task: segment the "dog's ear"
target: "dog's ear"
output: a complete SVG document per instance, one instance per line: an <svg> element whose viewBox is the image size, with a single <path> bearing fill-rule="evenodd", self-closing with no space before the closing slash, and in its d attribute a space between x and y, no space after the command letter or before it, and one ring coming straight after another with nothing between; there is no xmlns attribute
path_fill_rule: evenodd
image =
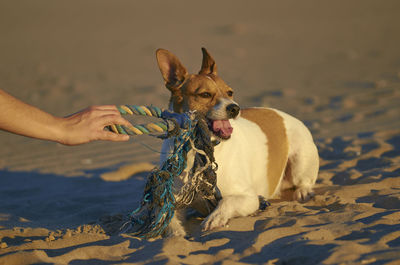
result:
<svg viewBox="0 0 400 265"><path fill-rule="evenodd" d="M217 75L217 67L214 59L213 59L205 48L202 48L203 57L201 71L200 69L199 74L212 74Z"/></svg>
<svg viewBox="0 0 400 265"><path fill-rule="evenodd" d="M156 52L157 61L162 75L165 81L166 87L172 92L176 92L176 90L183 82L187 78L188 74L186 69L175 55L168 51L164 49L158 49Z"/></svg>

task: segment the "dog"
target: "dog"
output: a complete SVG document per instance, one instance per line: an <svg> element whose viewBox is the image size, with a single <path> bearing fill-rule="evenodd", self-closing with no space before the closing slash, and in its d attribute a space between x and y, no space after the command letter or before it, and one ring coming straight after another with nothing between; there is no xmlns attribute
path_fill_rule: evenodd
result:
<svg viewBox="0 0 400 265"><path fill-rule="evenodd" d="M281 111L270 108L256 108L240 109L239 105L234 101L234 91L218 76L216 63L206 49L202 48L203 57L201 69L198 74L189 74L186 69L175 55L164 49L158 49L156 53L157 61L166 87L171 93L169 104L170 111L181 113L188 111L198 111L204 114L209 123L212 139L220 141L213 150L217 166L217 188L221 197L216 207L201 223L203 231L225 226L231 218L251 215L259 209L259 198L271 199L279 196L282 190L293 189L294 199L304 203L313 196L313 187L317 178L319 167L319 155L310 132L301 121ZM186 233L182 225L181 215L177 212L168 227L168 234L182 236ZM173 139L168 139L163 142L160 164L166 160L166 155L172 151ZM184 176L180 176L175 183L182 183ZM186 175L190 168L190 161L187 166ZM197 205L191 205L195 210Z"/></svg>

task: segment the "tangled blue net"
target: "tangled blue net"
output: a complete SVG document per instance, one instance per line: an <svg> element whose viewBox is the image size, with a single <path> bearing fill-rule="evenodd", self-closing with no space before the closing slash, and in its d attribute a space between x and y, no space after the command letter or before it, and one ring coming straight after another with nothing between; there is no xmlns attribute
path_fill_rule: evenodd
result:
<svg viewBox="0 0 400 265"><path fill-rule="evenodd" d="M161 235L165 231L174 215L176 208L182 205L188 205L198 196L204 199L211 199L215 195L216 179L216 166L213 152L214 145L211 140L207 123L204 117L199 113L174 114L165 112L162 117L170 120L174 119L175 123L179 125L180 129L175 131L174 135L168 135L168 137L174 137L174 149L160 168L156 168L149 174L140 206L129 215L129 220L123 227L124 232L134 236L145 238L151 238ZM194 152L194 163L189 172L189 181L178 191L174 186L174 178L180 176L187 167L187 156L190 150Z"/></svg>

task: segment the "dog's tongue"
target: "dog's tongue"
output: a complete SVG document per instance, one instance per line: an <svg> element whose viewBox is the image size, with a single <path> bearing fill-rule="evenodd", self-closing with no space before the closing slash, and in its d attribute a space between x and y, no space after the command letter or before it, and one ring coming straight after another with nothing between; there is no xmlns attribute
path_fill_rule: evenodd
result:
<svg viewBox="0 0 400 265"><path fill-rule="evenodd" d="M217 134L223 138L227 138L232 134L233 130L229 121L230 120L213 120L212 123L212 130Z"/></svg>

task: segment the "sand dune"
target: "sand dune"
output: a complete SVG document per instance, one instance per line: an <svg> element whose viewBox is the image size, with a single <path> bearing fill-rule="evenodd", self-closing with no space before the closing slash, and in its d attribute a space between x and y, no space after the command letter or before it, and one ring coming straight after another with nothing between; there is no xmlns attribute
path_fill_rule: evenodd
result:
<svg viewBox="0 0 400 265"><path fill-rule="evenodd" d="M136 137L128 143L111 143L101 142L75 147L68 147L0 132L0 264L313 264L400 264L400 67L400 4L396 1L338 1L331 3L316 1L253 1L245 4L241 1L155 1L137 2L96 0L75 2L34 1L4 1L0 3L0 88L55 115L66 115L92 104L151 104L162 107L168 105L168 92L163 86L153 53L160 47L167 48L177 55L192 73L199 70L201 59L200 47L206 46L217 62L220 75L235 89L236 99L242 106L269 106L283 110L303 120L313 133L322 160L315 197L303 205L285 198L271 201L271 206L251 216L232 219L227 227L204 233L199 228L201 219L193 217L186 228L190 235L186 238L159 238L145 240L118 233L126 214L138 207L148 171L157 163L160 140L149 137Z"/></svg>

